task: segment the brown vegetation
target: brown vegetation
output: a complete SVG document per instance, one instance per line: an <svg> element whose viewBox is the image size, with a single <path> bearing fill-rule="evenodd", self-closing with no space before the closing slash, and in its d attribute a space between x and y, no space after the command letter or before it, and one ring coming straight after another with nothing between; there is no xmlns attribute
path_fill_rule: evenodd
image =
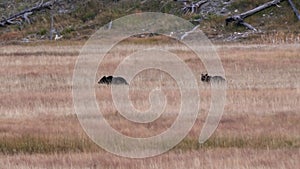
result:
<svg viewBox="0 0 300 169"><path fill-rule="evenodd" d="M227 101L224 114L218 128L212 137L203 145L198 144L198 137L208 111L210 102L210 86L200 82L200 74L206 70L201 61L183 47L177 47L175 52L191 67L198 80L201 98L201 109L197 120L193 128L185 139L171 151L156 157L139 160L118 157L106 152L94 144L83 131L74 113L72 98L72 81L73 69L81 46L58 46L54 45L36 46L9 46L1 47L0 58L0 78L1 82L0 95L0 167L11 168L140 168L280 168L299 168L300 146L299 130L300 126L300 103L299 86L300 48L299 44L287 45L240 45L217 46L226 74L228 84ZM166 74L156 78L161 72L152 70L143 72L132 83L133 87L130 92L130 97L136 107L142 109L149 107L148 96L150 90L160 85L166 93L169 103L164 115L154 122L147 124L138 124L129 122L120 115L112 105L109 86L100 86L95 83L97 101L105 117L112 127L126 135L138 137L149 137L162 132L174 122L180 101L175 82ZM103 69L99 70L97 77L114 72L114 68L124 56L134 52L141 46L124 43L109 53L102 64ZM164 44L166 49L175 50L168 44Z"/></svg>

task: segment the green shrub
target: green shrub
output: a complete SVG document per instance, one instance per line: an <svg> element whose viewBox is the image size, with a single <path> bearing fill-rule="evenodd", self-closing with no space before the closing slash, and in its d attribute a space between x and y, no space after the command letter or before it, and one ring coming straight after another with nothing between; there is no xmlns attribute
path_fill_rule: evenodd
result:
<svg viewBox="0 0 300 169"><path fill-rule="evenodd" d="M67 27L69 28L65 28L61 33L63 35L69 34L74 31L76 30L72 27Z"/></svg>
<svg viewBox="0 0 300 169"><path fill-rule="evenodd" d="M39 33L37 34L42 36L47 34L48 30L44 28L42 29L38 32Z"/></svg>
<svg viewBox="0 0 300 169"><path fill-rule="evenodd" d="M98 14L93 11L90 11L88 12L81 17L81 20L84 22L94 19L96 16Z"/></svg>

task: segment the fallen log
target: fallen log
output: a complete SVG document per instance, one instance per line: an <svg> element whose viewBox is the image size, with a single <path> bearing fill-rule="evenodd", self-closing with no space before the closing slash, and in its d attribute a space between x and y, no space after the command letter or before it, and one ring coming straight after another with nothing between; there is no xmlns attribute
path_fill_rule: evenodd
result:
<svg viewBox="0 0 300 169"><path fill-rule="evenodd" d="M244 26L249 29L255 31L257 31L258 30L251 25L245 22L244 23L244 19L254 14L270 7L279 4L279 3L284 0L274 0L269 2L268 2L255 8L240 14L228 17L225 21L226 21L226 25L231 22L235 22L237 25L241 25Z"/></svg>
<svg viewBox="0 0 300 169"><path fill-rule="evenodd" d="M183 6L181 10L184 14L189 13L196 13L199 8L203 5L209 1L207 0L201 0L197 2L192 2L188 0L175 0L173 1L182 2L183 4Z"/></svg>
<svg viewBox="0 0 300 169"><path fill-rule="evenodd" d="M292 8L292 9L294 12L299 21L300 21L300 16L299 12L292 1L293 0L288 0L289 3Z"/></svg>
<svg viewBox="0 0 300 169"><path fill-rule="evenodd" d="M57 0L49 1L44 3L43 0L37 5L28 9L26 9L22 11L7 18L3 18L0 22L0 26L5 27L3 26L9 25L16 24L20 24L23 22L21 21L26 21L27 23L31 23L31 22L28 16L34 13L35 12L40 11L44 9L51 9L54 4L56 1Z"/></svg>

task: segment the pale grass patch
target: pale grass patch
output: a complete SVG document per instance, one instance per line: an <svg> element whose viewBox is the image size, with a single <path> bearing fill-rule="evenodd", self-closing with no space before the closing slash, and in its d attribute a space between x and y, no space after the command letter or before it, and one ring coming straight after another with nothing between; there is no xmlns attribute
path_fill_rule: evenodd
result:
<svg viewBox="0 0 300 169"><path fill-rule="evenodd" d="M233 45L217 46L225 71L228 85L226 105L224 115L214 136L202 147L196 142L210 106L210 85L200 81L200 74L205 72L205 68L199 59L185 47L178 45L162 44L158 46L177 54L191 68L198 81L201 99L201 108L195 125L185 140L171 151L160 156L139 160L116 157L99 148L90 141L83 131L75 115L72 103L72 81L73 69L81 46L52 46L42 45L37 47L33 46L9 46L1 47L0 55L0 137L2 142L0 146L5 147L4 142L6 138L10 144L12 155L0 155L0 167L11 168L139 168L236 168L240 169L259 168L265 169L272 168L290 169L300 167L299 160L299 123L300 97L299 93L300 69L300 44L270 45ZM120 115L113 105L110 93L110 87L96 84L97 80L102 76L112 74L114 69L122 59L145 46L124 43L111 51L104 59L95 78L95 90L98 104L106 119L110 125L123 134L135 137L149 137L165 131L175 120L178 112L180 100L180 93L177 85L169 76L157 71L145 71L132 82L130 92L132 103L138 110L146 110L150 106L148 98L149 92L156 88L160 88L165 92L168 99L167 108L162 116L154 122L147 124L141 124L131 123ZM30 145L26 147L23 143L29 143L34 140L41 145ZM28 148L34 148L33 155L28 154Z"/></svg>
<svg viewBox="0 0 300 169"><path fill-rule="evenodd" d="M129 168L136 169L163 169L167 168L182 169L190 168L193 169L204 169L208 168L217 169L221 168L228 169L294 169L295 167L300 165L299 158L299 150L291 150L287 149L279 150L263 150L241 149L232 148L226 149L220 149L216 149L195 151L187 152L187 153L172 151L153 158L139 159L130 159L118 157L105 152L97 153L74 153L46 155L41 154L29 155L24 155L4 156L0 157L0 163L13 169L18 168L22 169L31 168L72 168L76 169L87 168L91 168L108 169L112 168L117 169L125 169Z"/></svg>

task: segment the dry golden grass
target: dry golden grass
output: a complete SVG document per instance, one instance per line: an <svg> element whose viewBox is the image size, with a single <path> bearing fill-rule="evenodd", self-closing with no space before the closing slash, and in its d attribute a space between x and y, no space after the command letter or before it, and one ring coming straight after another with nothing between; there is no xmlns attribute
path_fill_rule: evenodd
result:
<svg viewBox="0 0 300 169"><path fill-rule="evenodd" d="M134 159L121 158L104 151L91 142L83 131L74 113L72 98L72 77L75 64L81 46L74 45L61 47L56 45L26 46L2 46L0 53L0 78L1 82L0 95L0 168L168 168L264 168L299 168L300 148L300 58L300 45L296 44L268 45L235 45L217 46L226 74L228 84L227 101L224 114L218 128L211 139L202 145L198 144L197 140L209 108L210 102L210 86L202 83L198 80L201 99L201 109L196 123L186 138L172 150L160 156L140 160ZM165 131L175 120L180 101L180 95L175 82L166 74L162 74L158 71L153 70L144 72L133 81L130 93L130 97L135 107L142 110L149 108L148 95L151 90L160 86L167 96L169 104L164 113L158 120L148 124L140 124L132 123L122 117L113 106L109 86L103 86L95 85L98 104L105 117L112 127L126 135L138 137L149 137ZM97 76L112 74L115 68L121 59L139 49L143 45L137 44L132 45L125 43L113 50L107 55ZM197 77L206 70L201 61L183 47L175 47L168 44L161 44L164 48L178 54L192 70Z"/></svg>
<svg viewBox="0 0 300 169"><path fill-rule="evenodd" d="M299 150L284 149L274 150L245 149L231 148L225 149L221 148L217 148L213 149L191 151L183 153L177 152L169 152L153 158L148 158L140 160L136 159L120 158L106 152L94 153L70 153L46 155L44 154L28 155L21 154L12 156L0 156L1 163L5 166L13 169L18 168L79 168L123 169L132 168L149 169L164 169L168 168L183 169L189 168L194 169L205 169L209 168L216 169L222 168L227 169L248 169L253 168L258 169L291 168L296 168L300 165L299 160Z"/></svg>

